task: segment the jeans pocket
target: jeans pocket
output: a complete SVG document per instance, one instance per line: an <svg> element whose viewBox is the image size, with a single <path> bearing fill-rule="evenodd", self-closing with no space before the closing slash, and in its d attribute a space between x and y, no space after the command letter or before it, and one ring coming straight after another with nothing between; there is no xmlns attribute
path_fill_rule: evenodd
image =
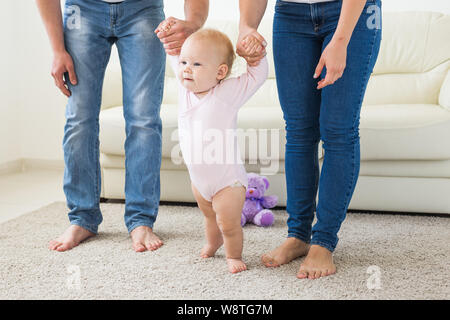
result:
<svg viewBox="0 0 450 320"><path fill-rule="evenodd" d="M276 5L275 3L275 8L280 8L288 5L289 3L285 1L279 0L277 0Z"/></svg>

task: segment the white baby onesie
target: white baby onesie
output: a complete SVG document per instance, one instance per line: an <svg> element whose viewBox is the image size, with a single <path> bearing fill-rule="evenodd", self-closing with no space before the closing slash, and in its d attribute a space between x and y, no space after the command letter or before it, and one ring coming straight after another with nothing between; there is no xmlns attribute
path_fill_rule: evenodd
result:
<svg viewBox="0 0 450 320"><path fill-rule="evenodd" d="M179 87L179 105L178 124L180 148L192 182L196 188L207 201L211 201L213 196L223 188L238 183L247 188L248 184L247 175L241 158L236 134L237 122L237 115L240 108L258 89L268 77L268 63L265 56L256 67L247 66L247 72L237 77L225 79L211 89L203 97L199 98L192 92L183 87L178 79ZM179 56L169 56L173 70L178 78Z"/></svg>

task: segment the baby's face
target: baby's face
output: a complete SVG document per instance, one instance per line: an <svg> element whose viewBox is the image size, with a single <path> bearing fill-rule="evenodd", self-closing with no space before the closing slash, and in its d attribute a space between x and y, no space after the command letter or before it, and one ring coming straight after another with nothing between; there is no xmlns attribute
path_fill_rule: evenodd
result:
<svg viewBox="0 0 450 320"><path fill-rule="evenodd" d="M223 58L219 49L211 45L211 41L206 40L193 37L186 40L181 49L179 60L179 70L178 68L180 83L187 89L195 93L202 93L206 92L215 86L221 79L225 78L228 68L223 63Z"/></svg>

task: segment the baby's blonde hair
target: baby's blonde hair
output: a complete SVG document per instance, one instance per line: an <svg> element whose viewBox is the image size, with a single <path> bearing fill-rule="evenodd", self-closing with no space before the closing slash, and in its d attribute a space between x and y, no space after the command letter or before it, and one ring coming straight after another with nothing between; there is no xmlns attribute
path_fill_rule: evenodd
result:
<svg viewBox="0 0 450 320"><path fill-rule="evenodd" d="M228 36L224 33L218 30L210 28L203 28L190 35L193 37L199 37L202 39L206 39L213 42L217 45L221 46L224 53L224 61L222 62L228 66L228 71L226 77L231 73L233 64L236 57L233 45L231 41Z"/></svg>

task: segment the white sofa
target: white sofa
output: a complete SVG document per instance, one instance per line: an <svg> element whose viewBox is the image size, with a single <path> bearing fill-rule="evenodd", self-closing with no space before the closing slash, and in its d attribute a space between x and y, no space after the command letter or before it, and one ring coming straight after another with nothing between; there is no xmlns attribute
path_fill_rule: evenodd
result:
<svg viewBox="0 0 450 320"><path fill-rule="evenodd" d="M361 146L361 161L360 174L349 209L433 213L450 213L450 16L437 13L423 12L383 13L383 33L380 54L369 83L361 112L360 128ZM263 86L239 112L238 126L243 129L269 129L279 133L279 148L274 148L269 156L259 155L256 163L249 163L249 151L245 150L246 167L248 171L266 174L270 181L269 194L279 195L279 205L284 206L286 202L284 167L284 152L285 136L283 115L278 101L271 44L272 17L264 17L259 30L269 43L268 54L270 65L269 78ZM100 141L102 177L102 198L124 199L124 155L125 125L122 113L121 77L119 63L115 58L108 68L104 85L102 111L100 117ZM164 97L160 112L163 123L163 146L161 170L161 200L170 201L195 202L191 191L188 173L177 151L177 100L175 77L167 65ZM235 44L238 30L236 21L210 21L206 25L225 31ZM233 69L234 75L244 70L244 61L239 57ZM323 149L319 147L320 167L323 161ZM275 172L271 169L279 167Z"/></svg>

